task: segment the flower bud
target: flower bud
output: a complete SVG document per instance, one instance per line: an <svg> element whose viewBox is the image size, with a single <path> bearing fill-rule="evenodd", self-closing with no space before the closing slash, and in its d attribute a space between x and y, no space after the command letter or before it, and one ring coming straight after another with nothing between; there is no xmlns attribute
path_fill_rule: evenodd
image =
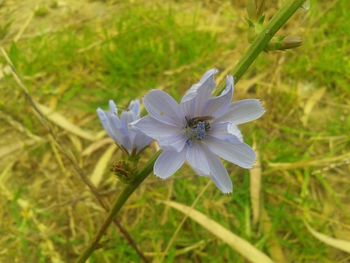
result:
<svg viewBox="0 0 350 263"><path fill-rule="evenodd" d="M275 37L269 44L266 49L266 51L280 50L284 50L296 48L302 45L302 38L298 36L288 36L286 37Z"/></svg>
<svg viewBox="0 0 350 263"><path fill-rule="evenodd" d="M302 42L302 38L298 36L287 36L283 41L283 43L282 48L284 49L288 49L295 48L301 46Z"/></svg>
<svg viewBox="0 0 350 263"><path fill-rule="evenodd" d="M131 182L133 180L137 170L136 171L135 163L132 161L125 159L114 163L111 168L110 171L114 173L119 179L122 182L127 184Z"/></svg>

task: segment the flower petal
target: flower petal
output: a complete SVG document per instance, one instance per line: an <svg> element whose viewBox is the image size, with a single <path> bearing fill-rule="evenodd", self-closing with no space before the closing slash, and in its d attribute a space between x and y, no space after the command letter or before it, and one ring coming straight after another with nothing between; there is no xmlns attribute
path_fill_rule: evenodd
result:
<svg viewBox="0 0 350 263"><path fill-rule="evenodd" d="M211 172L210 171L210 176L213 181L217 187L218 188L224 193L227 194L227 193L231 193L233 189L233 185L230 177L229 176L227 171L221 162L218 157L216 157L211 151L210 153L209 149L205 151L210 168Z"/></svg>
<svg viewBox="0 0 350 263"><path fill-rule="evenodd" d="M238 138L232 136L230 140L221 140L209 135L206 138L206 142L210 150L215 154L226 160L239 166L243 168L251 168L254 164L256 157L254 152L249 146L244 143L240 142Z"/></svg>
<svg viewBox="0 0 350 263"><path fill-rule="evenodd" d="M183 164L185 160L186 155L186 151L177 152L173 150L167 149L160 154L160 155L156 161L154 167L154 174L159 177L163 179L165 179L169 177L175 173Z"/></svg>
<svg viewBox="0 0 350 263"><path fill-rule="evenodd" d="M234 136L233 138L237 138L240 142L243 142L243 136L241 132L236 125L230 122L215 122L210 125L210 130L208 131L208 135L210 135L218 139L223 140L230 140L232 139L232 135Z"/></svg>
<svg viewBox="0 0 350 263"><path fill-rule="evenodd" d="M186 138L184 137L182 129L178 128L178 127L161 122L149 116L146 116L132 123L131 125L155 140L157 140L162 147L171 146L177 151L181 151L184 147L186 142Z"/></svg>
<svg viewBox="0 0 350 263"><path fill-rule="evenodd" d="M140 117L140 101L138 100L134 100L130 102L129 107L129 112L130 110L133 114L135 119L141 118Z"/></svg>
<svg viewBox="0 0 350 263"><path fill-rule="evenodd" d="M97 114L103 127L110 136L111 136L112 133L110 128L108 119L105 112L100 108L97 109Z"/></svg>
<svg viewBox="0 0 350 263"><path fill-rule="evenodd" d="M219 123L215 122L211 124L210 123L210 128L207 134L217 138L220 139L224 139L229 135L228 128L230 124L229 122L225 122Z"/></svg>
<svg viewBox="0 0 350 263"><path fill-rule="evenodd" d="M122 136L114 126L115 123L111 122L111 117L117 117L115 116L109 116L110 114L105 112L100 108L98 108L97 111L98 116L103 127L109 136L117 143L121 143L122 141Z"/></svg>
<svg viewBox="0 0 350 263"><path fill-rule="evenodd" d="M114 114L110 112L105 112L111 131L114 134L119 134L116 136L121 136L122 125L120 120L117 115Z"/></svg>
<svg viewBox="0 0 350 263"><path fill-rule="evenodd" d="M180 105L182 110L187 118L191 118L195 117L202 116L205 108L213 90L215 87L215 82L214 77L216 73L217 75L218 70L213 69L206 72L199 82L195 84L190 88L182 99Z"/></svg>
<svg viewBox="0 0 350 263"><path fill-rule="evenodd" d="M120 140L119 145L123 146L129 153L130 154L131 154L134 148L133 147L132 141L134 140L134 136L137 134L134 134L128 131L126 135L123 136L121 142Z"/></svg>
<svg viewBox="0 0 350 263"><path fill-rule="evenodd" d="M192 167L192 168L195 172L197 175L204 177L210 177L210 174L204 174L203 172Z"/></svg>
<svg viewBox="0 0 350 263"><path fill-rule="evenodd" d="M208 97L212 94L211 93L215 87L215 83L214 76L218 73L218 69L210 69L204 74L199 82L191 86L191 88L187 91L185 95L182 99L181 102L183 102L191 100L197 96L199 92Z"/></svg>
<svg viewBox="0 0 350 263"><path fill-rule="evenodd" d="M185 123L185 119L179 106L177 102L170 96L166 93L160 90L153 90L147 94L144 98L144 104L146 109L151 116L161 122L174 125L181 126Z"/></svg>
<svg viewBox="0 0 350 263"><path fill-rule="evenodd" d="M247 99L243 100L233 103L227 111L227 112L217 119L218 122L231 122L236 125L248 122L257 119L263 115L265 111L258 99Z"/></svg>
<svg viewBox="0 0 350 263"><path fill-rule="evenodd" d="M232 123L228 122L220 123L214 122L211 126L210 131L209 129L208 135L210 135L219 139L223 140L230 139L231 136L232 138L232 135L238 138L240 140L239 141L243 142L243 137L240 131L237 126Z"/></svg>
<svg viewBox="0 0 350 263"><path fill-rule="evenodd" d="M118 118L118 111L116 105L113 100L109 100L109 105L110 113L116 115Z"/></svg>
<svg viewBox="0 0 350 263"><path fill-rule="evenodd" d="M123 111L121 115L120 121L121 125L120 124L121 128L121 129L125 130L128 129L129 124L134 121L135 121L135 118L132 112L128 111Z"/></svg>
<svg viewBox="0 0 350 263"><path fill-rule="evenodd" d="M238 127L236 127L238 126L232 123L229 123L228 128L228 133L232 135L233 135L238 138L240 142L243 142L243 136Z"/></svg>
<svg viewBox="0 0 350 263"><path fill-rule="evenodd" d="M204 175L209 175L210 173L210 168L208 163L207 158L204 152L204 147L205 146L198 142L197 143L193 143L192 145L187 147L186 158L186 159L189 164L195 171L199 171L199 174Z"/></svg>
<svg viewBox="0 0 350 263"><path fill-rule="evenodd" d="M229 108L230 107L233 94L233 90L234 86L233 85L233 77L229 75L226 79L226 87L224 91L222 92L220 96L210 99L205 108L207 113L206 115L207 115L218 118L219 117L226 113Z"/></svg>
<svg viewBox="0 0 350 263"><path fill-rule="evenodd" d="M151 138L147 136L137 129L129 127L130 122L131 122L138 118L139 112L139 101L137 100L131 102L129 107L129 111L123 111L120 120L118 116L118 111L116 105L113 100L109 100L109 110L110 111L106 112L99 108L97 109L97 113L101 123L108 134L117 144L123 148L131 155L135 150L138 152L148 145L152 140Z"/></svg>
<svg viewBox="0 0 350 263"><path fill-rule="evenodd" d="M146 116L130 124L131 126L136 128L147 135L155 139L163 138L164 137L174 136L178 135L181 131L181 129L175 126L171 125L161 122L154 118L149 116Z"/></svg>
<svg viewBox="0 0 350 263"><path fill-rule="evenodd" d="M158 142L161 148L168 147L170 147L178 152L182 151L186 144L186 138L182 135L184 134L178 134L180 135L164 137L158 139Z"/></svg>
<svg viewBox="0 0 350 263"><path fill-rule="evenodd" d="M136 134L132 143L133 144L133 148L137 150L137 153L143 149L152 142L152 138L149 137L138 130L133 131L131 131L136 133Z"/></svg>
<svg viewBox="0 0 350 263"><path fill-rule="evenodd" d="M121 123L120 124L120 120L118 116L118 110L116 106L116 105L113 100L109 100L109 112L105 112L106 116L108 119L109 125L113 133L116 133L120 127Z"/></svg>

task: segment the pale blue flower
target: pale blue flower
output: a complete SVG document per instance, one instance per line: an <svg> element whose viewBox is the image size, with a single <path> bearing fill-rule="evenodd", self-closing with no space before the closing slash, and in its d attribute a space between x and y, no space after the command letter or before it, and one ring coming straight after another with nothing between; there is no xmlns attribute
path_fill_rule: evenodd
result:
<svg viewBox="0 0 350 263"><path fill-rule="evenodd" d="M97 109L97 113L103 127L109 136L123 149L129 154L132 155L137 154L152 142L152 138L149 137L139 130L129 126L130 123L139 119L140 117L140 104L139 100L131 101L130 105L128 110L122 112L120 118L118 116L118 111L116 106L113 100L109 100L109 111L104 111L100 108Z"/></svg>
<svg viewBox="0 0 350 263"><path fill-rule="evenodd" d="M226 80L226 87L219 97L213 97L212 93L215 86L214 76L218 73L215 68L205 73L201 80L189 89L179 104L165 92L158 90L151 91L144 97L144 105L149 115L133 123L136 128L158 141L163 151L155 163L154 168L155 175L164 179L172 175L186 162L195 170L197 174L211 178L217 187L224 193L232 192L232 183L227 171L218 157L220 157L243 168L252 168L256 158L254 151L244 142L237 125L245 123L256 119L263 115L264 109L258 100L252 99L243 100L232 103L233 89L233 76L228 76Z"/></svg>

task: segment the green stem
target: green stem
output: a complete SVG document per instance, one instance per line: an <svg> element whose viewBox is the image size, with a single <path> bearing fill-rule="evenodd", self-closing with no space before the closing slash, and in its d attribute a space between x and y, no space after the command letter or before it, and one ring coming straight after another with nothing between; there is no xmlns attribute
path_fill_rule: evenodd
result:
<svg viewBox="0 0 350 263"><path fill-rule="evenodd" d="M94 239L91 241L89 245L80 256L76 262L78 263L82 263L86 261L98 246L100 240L115 217L125 203L131 195L153 170L153 168L155 161L159 155L161 151L158 151L153 158L149 161L141 172L135 176L134 180L124 188L124 189L120 194L113 205L113 206L104 222L100 228Z"/></svg>
<svg viewBox="0 0 350 263"><path fill-rule="evenodd" d="M233 71L233 75L236 83L237 83L250 66L255 60L258 56L266 47L270 41L277 32L302 5L306 0L289 0L273 17L268 24L262 31L255 39L245 54L238 63L235 67ZM220 93L225 89L223 88Z"/></svg>

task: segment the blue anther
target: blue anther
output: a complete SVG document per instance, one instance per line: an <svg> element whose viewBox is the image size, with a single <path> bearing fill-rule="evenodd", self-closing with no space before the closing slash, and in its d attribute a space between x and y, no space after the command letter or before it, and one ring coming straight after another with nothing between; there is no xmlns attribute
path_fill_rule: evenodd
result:
<svg viewBox="0 0 350 263"><path fill-rule="evenodd" d="M199 141L200 140L204 139L205 135L206 135L205 122L200 122L197 124L196 131L196 137Z"/></svg>

